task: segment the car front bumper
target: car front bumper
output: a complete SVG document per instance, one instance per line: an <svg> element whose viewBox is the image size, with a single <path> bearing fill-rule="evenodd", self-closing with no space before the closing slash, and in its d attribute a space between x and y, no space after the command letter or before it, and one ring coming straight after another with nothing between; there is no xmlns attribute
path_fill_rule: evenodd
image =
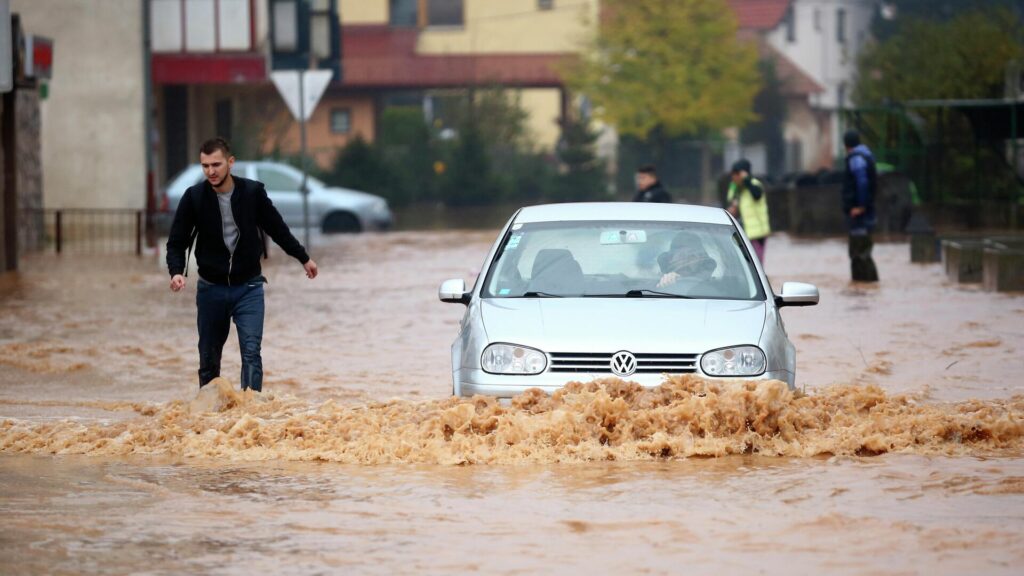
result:
<svg viewBox="0 0 1024 576"><path fill-rule="evenodd" d="M545 372L539 375L529 376L495 375L479 370L462 369L453 376L459 383L459 392L461 396L469 397L477 394L505 398L511 398L531 388L538 388L550 394L571 382L588 382L592 380L616 377L610 373L555 373ZM794 376L791 372L780 370L766 373L755 377L733 378L706 378L717 381L780 380L784 382L792 389L794 385ZM667 376L663 374L634 374L622 380L635 382L645 387L655 387L662 384Z"/></svg>
<svg viewBox="0 0 1024 576"><path fill-rule="evenodd" d="M385 214L372 214L363 218L363 225L365 230L380 231L390 230L394 224L394 217L390 212Z"/></svg>

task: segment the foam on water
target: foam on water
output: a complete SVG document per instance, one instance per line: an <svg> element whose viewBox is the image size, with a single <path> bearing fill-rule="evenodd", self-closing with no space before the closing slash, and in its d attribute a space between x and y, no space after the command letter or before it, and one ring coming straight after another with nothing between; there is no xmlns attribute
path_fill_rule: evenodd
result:
<svg viewBox="0 0 1024 576"><path fill-rule="evenodd" d="M457 398L420 402L398 400L354 406L337 405L332 399L317 405L287 394L238 392L224 379L215 380L192 400L134 407L139 416L112 423L53 422L35 423L9 419L0 422L0 453L114 455L153 454L234 460L316 460L366 464L400 463L493 464L635 460L755 453L768 456L869 455L897 452L928 454L1020 454L1024 445L1024 396L994 401L970 401L953 404L926 404L909 395L888 395L876 386L835 386L806 395L791 391L780 381L715 382L690 375L669 378L662 386L648 389L616 379L571 384L550 396L533 388L504 405L489 397Z"/></svg>

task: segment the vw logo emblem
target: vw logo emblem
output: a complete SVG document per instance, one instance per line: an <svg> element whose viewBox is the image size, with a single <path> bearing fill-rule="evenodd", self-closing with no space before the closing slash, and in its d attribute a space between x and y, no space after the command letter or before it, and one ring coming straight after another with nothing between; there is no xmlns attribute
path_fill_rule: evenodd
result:
<svg viewBox="0 0 1024 576"><path fill-rule="evenodd" d="M630 376L636 371L637 363L635 356L631 353L626 351L620 351L613 355L610 363L610 367L613 374L622 377Z"/></svg>

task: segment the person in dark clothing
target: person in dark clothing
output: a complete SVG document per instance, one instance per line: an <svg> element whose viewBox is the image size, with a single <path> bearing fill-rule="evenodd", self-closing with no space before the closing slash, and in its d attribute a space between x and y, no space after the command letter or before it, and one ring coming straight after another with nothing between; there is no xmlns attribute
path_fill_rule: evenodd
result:
<svg viewBox="0 0 1024 576"><path fill-rule="evenodd" d="M871 255L873 246L871 234L876 222L874 201L877 189L877 172L875 160L869 148L861 143L859 135L856 131L849 131L844 134L844 145L846 149L846 167L842 192L842 206L849 233L849 255L851 262L851 273L853 281L870 282L877 282L879 278L876 266Z"/></svg>
<svg viewBox="0 0 1024 576"><path fill-rule="evenodd" d="M671 197L659 181L657 176L655 167L649 164L640 167L637 171L636 180L638 190L633 198L633 202L649 202L672 203Z"/></svg>
<svg viewBox="0 0 1024 576"><path fill-rule="evenodd" d="M266 233L288 254L301 262L308 278L316 278L318 267L291 232L270 200L262 183L231 175L231 168L234 162L229 145L223 138L213 138L200 147L200 162L206 179L186 190L178 205L167 241L167 265L171 277L170 290L179 293L186 285L187 251L195 241L195 254L199 275L197 283L197 321L199 337L199 384L201 388L220 374L221 356L230 328L230 322L234 319L241 355L241 387L259 392L262 388L263 373L261 351L264 317L264 278L261 274L260 258L264 249L262 234Z"/></svg>

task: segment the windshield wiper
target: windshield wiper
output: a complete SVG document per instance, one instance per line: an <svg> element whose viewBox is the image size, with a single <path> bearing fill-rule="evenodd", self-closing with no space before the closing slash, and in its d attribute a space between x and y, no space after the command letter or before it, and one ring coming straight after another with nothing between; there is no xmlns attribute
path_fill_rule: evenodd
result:
<svg viewBox="0 0 1024 576"><path fill-rule="evenodd" d="M643 297L647 296L672 298L691 299L694 297L648 289L631 289L625 293L625 297Z"/></svg>
<svg viewBox="0 0 1024 576"><path fill-rule="evenodd" d="M534 297L559 298L562 298L562 295L555 294L539 291L529 291L524 293L521 297L527 298Z"/></svg>

